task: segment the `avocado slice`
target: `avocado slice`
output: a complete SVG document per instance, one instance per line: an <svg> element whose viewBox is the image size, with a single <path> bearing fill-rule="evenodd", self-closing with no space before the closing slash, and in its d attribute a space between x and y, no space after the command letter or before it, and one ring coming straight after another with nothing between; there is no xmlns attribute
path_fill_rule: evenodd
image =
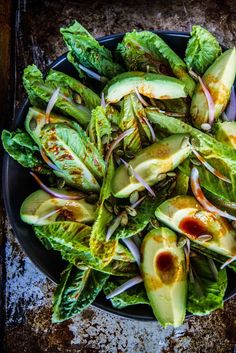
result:
<svg viewBox="0 0 236 353"><path fill-rule="evenodd" d="M169 229L162 227L150 231L145 237L141 246L141 270L147 294L149 300L155 316L164 327L171 325L177 327L181 325L185 319L186 307L187 283L187 278L184 252L183 247L177 247L177 238L175 233Z"/></svg>
<svg viewBox="0 0 236 353"><path fill-rule="evenodd" d="M236 71L236 49L234 48L226 51L218 57L210 67L206 71L202 78L210 93L213 99L215 106L215 118L216 120L225 109L229 99L232 86L234 82ZM208 123L209 119L209 110L207 100L199 83L198 84L192 99L190 111L191 116L194 126L200 128L203 123Z"/></svg>
<svg viewBox="0 0 236 353"><path fill-rule="evenodd" d="M145 148L138 153L134 159L130 160L129 165L151 186L158 182L160 174L166 173L174 169L187 158L191 151L189 141L187 135L181 134L177 134L166 138ZM133 175L129 175L129 172L125 166L121 165L116 171L112 183L112 192L115 197L120 198L124 198L129 196L135 190L139 191L144 190L143 186Z"/></svg>
<svg viewBox="0 0 236 353"><path fill-rule="evenodd" d="M22 204L20 211L21 219L25 222L29 224L40 225L44 225L53 222L62 217L68 220L84 223L89 223L94 221L95 217L96 206L88 203L84 199L76 200L66 200L54 197L50 195L42 190L38 190L27 197ZM72 192L55 189L52 189L63 194L68 195ZM58 210L59 208L60 211L51 215L51 216L47 218L42 218L45 216L54 211ZM71 194L75 195L74 190Z"/></svg>
<svg viewBox="0 0 236 353"><path fill-rule="evenodd" d="M215 136L217 140L228 145L233 148L236 149L236 123L235 121L229 122L225 121L225 122L217 124L217 129L216 134Z"/></svg>
<svg viewBox="0 0 236 353"><path fill-rule="evenodd" d="M224 218L207 211L198 203L194 197L190 196L177 196L162 203L157 209L155 213L157 219L169 226L174 230L187 236L191 241L195 242L220 254L231 257L236 255L236 232L228 221ZM198 239L199 236L204 234L211 235L212 239L204 242Z"/></svg>
<svg viewBox="0 0 236 353"><path fill-rule="evenodd" d="M126 72L119 75L115 77L108 83L104 89L105 98L108 103L116 103L120 101L123 97L133 92L137 89L139 93L150 98L161 99L161 100L178 98L187 96L184 83L178 79L171 77L163 75L151 73L138 72L132 71L134 72Z"/></svg>

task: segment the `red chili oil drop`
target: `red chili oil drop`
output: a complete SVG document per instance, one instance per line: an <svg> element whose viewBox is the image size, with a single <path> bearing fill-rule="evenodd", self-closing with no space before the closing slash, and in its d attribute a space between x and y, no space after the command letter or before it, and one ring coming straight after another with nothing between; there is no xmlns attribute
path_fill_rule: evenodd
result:
<svg viewBox="0 0 236 353"><path fill-rule="evenodd" d="M193 236L191 237L197 238L202 235L205 234L209 234L209 231L207 231L204 225L197 220L193 218L189 217L186 217L180 222L179 227L183 232L187 234Z"/></svg>
<svg viewBox="0 0 236 353"><path fill-rule="evenodd" d="M168 251L163 251L165 252L161 252L157 257L156 262L157 267L159 271L164 272L170 271L174 264L173 259L173 258L172 254Z"/></svg>

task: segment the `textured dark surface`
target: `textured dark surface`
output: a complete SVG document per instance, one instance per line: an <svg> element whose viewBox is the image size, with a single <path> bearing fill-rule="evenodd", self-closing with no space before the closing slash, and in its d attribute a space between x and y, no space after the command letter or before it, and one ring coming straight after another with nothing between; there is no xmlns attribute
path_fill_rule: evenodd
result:
<svg viewBox="0 0 236 353"><path fill-rule="evenodd" d="M5 258L6 274L5 297L5 314L6 318L4 339L6 352L10 353L77 352L102 352L155 353L159 352L224 353L233 352L236 341L236 298L226 303L224 308L206 317L193 317L178 329L169 328L165 330L156 323L145 323L122 319L92 307L76 318L60 325L52 325L50 321L51 309L51 297L54 285L39 272L22 252L15 239L7 222L2 221L1 244L6 234ZM201 24L213 32L224 46L232 46L236 44L236 12L235 1L206 1L202 2L192 1L114 1L110 3L103 1L32 1L20 1L14 1L16 7L14 12L16 27L15 43L13 53L15 57L11 65L12 75L16 77L15 89L10 91L11 107L8 124L14 118L15 108L24 97L21 82L22 68L33 62L43 69L66 50L59 33L59 27L69 24L72 19L78 19L94 36L100 36L137 29L155 29L189 31L192 24ZM14 28L13 30L12 44L14 40Z"/></svg>

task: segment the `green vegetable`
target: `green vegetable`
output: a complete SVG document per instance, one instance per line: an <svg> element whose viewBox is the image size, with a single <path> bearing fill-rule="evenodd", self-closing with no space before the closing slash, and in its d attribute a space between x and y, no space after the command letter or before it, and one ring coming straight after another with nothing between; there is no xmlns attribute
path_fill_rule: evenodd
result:
<svg viewBox="0 0 236 353"><path fill-rule="evenodd" d="M19 129L15 130L17 131L12 132L6 131L8 130L3 130L1 135L2 141L3 146L6 152L15 160L24 167L32 169L40 173L46 174L50 174L50 171L47 166L43 161L40 155L38 146L36 144L27 133Z"/></svg>
<svg viewBox="0 0 236 353"><path fill-rule="evenodd" d="M106 241L106 235L108 227L112 220L113 216L106 208L104 204L107 199L111 196L111 182L114 175L114 163L112 158L110 158L104 178L102 187L100 197L96 220L93 225L90 240L90 246L93 256L99 259L100 266L104 267L104 266L108 265L114 256L117 248L117 240L113 240L113 239Z"/></svg>
<svg viewBox="0 0 236 353"><path fill-rule="evenodd" d="M179 170L177 173L176 181L176 185L173 191L172 196L183 195L187 195L189 187L189 176Z"/></svg>
<svg viewBox="0 0 236 353"><path fill-rule="evenodd" d="M155 213L156 208L171 194L169 190L173 181L169 180L169 182L163 187L159 189L156 193L156 198L154 199L148 196L144 200L136 210L138 214L134 217L130 217L128 223L126 227L120 227L115 233L115 237L118 239L123 238L127 238L139 233L146 227Z"/></svg>
<svg viewBox="0 0 236 353"><path fill-rule="evenodd" d="M90 119L90 109L84 105L76 103L76 98L81 95L81 99L87 103L92 107L96 106L96 102L98 102L99 98L94 92L80 83L76 80L62 73L54 71L51 71L48 81L43 81L43 76L39 69L34 65L30 65L25 68L23 76L23 83L28 95L31 104L41 108L45 108L56 88L60 88L58 98L55 104L55 108L59 109L64 114L71 116L84 126L87 126ZM57 82L52 83L51 78L56 76Z"/></svg>
<svg viewBox="0 0 236 353"><path fill-rule="evenodd" d="M118 64L113 62L112 54L109 50L99 44L79 22L75 21L69 26L65 28L61 28L60 31L67 46L69 50L70 54L70 60L73 64L75 62L83 65L93 70L95 70L100 74L105 76L111 78L123 71L122 67ZM78 69L78 64L74 66ZM78 71L81 73L81 70Z"/></svg>
<svg viewBox="0 0 236 353"><path fill-rule="evenodd" d="M70 318L80 313L93 302L101 290L108 279L109 275L100 272L89 268L80 269L70 264L67 267L62 276L60 284L57 287L54 293L53 302L53 311L52 322L55 323L61 322Z"/></svg>
<svg viewBox="0 0 236 353"><path fill-rule="evenodd" d="M138 305L143 304L150 305L149 301L147 297L145 289L142 283L130 288L124 292L110 299L111 303L114 308L120 309L133 305ZM117 280L113 279L109 279L105 284L103 288L103 291L105 295L107 295L113 291L122 284L127 281L127 279Z"/></svg>
<svg viewBox="0 0 236 353"><path fill-rule="evenodd" d="M85 133L78 125L76 129L67 126L67 124L47 124L42 129L40 139L43 148L48 156L63 173L57 172L55 174L63 178L66 182L68 184L86 191L98 191L100 187L98 180L104 175L105 169L105 163L95 146L89 141L89 139Z"/></svg>
<svg viewBox="0 0 236 353"><path fill-rule="evenodd" d="M211 136L179 120L172 117L169 117L154 110L146 109L147 116L152 123L156 124L157 128L171 135L180 133L190 135L193 139L192 141L196 150L214 167L231 180L232 184L226 183L222 181L211 173L203 166L199 166L198 168L200 175L200 181L202 186L209 191L216 195L231 201L234 201L236 197L236 151L224 144L219 142ZM180 168L185 174L189 176L189 169L181 166Z"/></svg>
<svg viewBox="0 0 236 353"><path fill-rule="evenodd" d="M221 48L218 42L214 36L210 32L198 25L192 27L191 36L188 42L185 57L185 61L189 69L191 69L198 74L199 74L201 77L208 68L215 60L221 53Z"/></svg>
<svg viewBox="0 0 236 353"><path fill-rule="evenodd" d="M147 71L147 64L151 72L160 73L161 69L161 64L164 69L167 74L170 68L174 75L185 83L186 91L191 97L195 87L195 82L188 74L186 65L182 59L156 34L147 31L139 32L134 31L126 34L121 44L118 48L127 66L131 70L142 70Z"/></svg>
<svg viewBox="0 0 236 353"><path fill-rule="evenodd" d="M208 314L214 310L223 307L223 299L227 286L227 278L226 269L220 270L218 265L215 266L219 269L217 279L215 279L210 266L208 258L200 254L196 254L198 255L191 257L191 268L193 275L193 279L188 281L188 291L187 310L192 313L196 315L203 315Z"/></svg>
<svg viewBox="0 0 236 353"><path fill-rule="evenodd" d="M100 265L100 259L94 256L89 245L91 233L91 227L81 223L65 221L61 222L57 221L46 225L33 227L36 235L47 249L53 249L59 251L64 259L73 264L79 267L82 265L86 265L102 272L119 276L135 276L137 273L137 267L132 256L129 255L119 248L118 252L114 254L114 257L107 266Z"/></svg>
<svg viewBox="0 0 236 353"><path fill-rule="evenodd" d="M125 137L123 141L124 145L124 150L128 152L134 153L138 152L141 148L142 142L146 142L151 140L151 135L150 130L144 119L146 117L145 110L143 107L136 94L130 94L125 96L122 102L122 105L120 117L120 123L119 125L122 131L125 131L131 128L135 129L130 135Z"/></svg>
<svg viewBox="0 0 236 353"><path fill-rule="evenodd" d="M107 119L106 109L101 106L97 106L92 112L91 119L89 125L89 137L92 143L96 146L98 150L101 155L105 155L105 150L104 145L108 144L111 140L111 135L112 131L110 122L108 118Z"/></svg>

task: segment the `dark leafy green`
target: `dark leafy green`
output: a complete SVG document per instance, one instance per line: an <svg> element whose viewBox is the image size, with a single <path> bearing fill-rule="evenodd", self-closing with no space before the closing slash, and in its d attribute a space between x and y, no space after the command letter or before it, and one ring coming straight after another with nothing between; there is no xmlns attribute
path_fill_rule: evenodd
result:
<svg viewBox="0 0 236 353"><path fill-rule="evenodd" d="M145 289L142 283L132 287L124 292L110 299L112 306L118 309L121 309L127 307L127 306L143 304L150 305L146 293ZM103 288L103 291L106 296L110 293L125 282L127 281L127 279L117 280L113 279L109 279L105 284Z"/></svg>
<svg viewBox="0 0 236 353"><path fill-rule="evenodd" d="M92 304L95 299L103 287L109 276L110 275L88 268L79 269L74 266L70 264L68 266L62 275L61 282L57 287L53 297L53 311L52 322L55 323L61 322L70 318L80 313L91 304Z"/></svg>
<svg viewBox="0 0 236 353"><path fill-rule="evenodd" d="M188 42L187 48L186 50L185 61L189 69L191 69L198 74L199 74L201 77L208 68L222 52L221 48L218 42L214 36L208 31L200 26L192 26L191 37Z"/></svg>
<svg viewBox="0 0 236 353"><path fill-rule="evenodd" d="M61 28L60 31L66 44L68 48L70 53L68 59L73 63L71 64L77 63L74 68L79 69L79 73L81 76L81 70L78 65L79 63L86 67L96 71L100 74L105 76L111 78L123 71L122 67L118 64L113 62L112 54L109 50L99 44L81 24L76 21L74 21L70 26L65 28Z"/></svg>
<svg viewBox="0 0 236 353"><path fill-rule="evenodd" d="M46 174L50 174L50 171L46 164L43 161L40 155L38 146L32 139L28 133L18 129L16 131L10 132L6 130L3 130L1 135L3 146L6 152L15 160L24 167L32 169L40 173Z"/></svg>
<svg viewBox="0 0 236 353"><path fill-rule="evenodd" d="M208 314L214 310L223 307L223 299L227 285L227 275L225 269L219 270L219 266L217 265L219 271L218 273L217 279L215 279L212 273L208 258L202 255L197 254L197 256L191 257L191 267L193 275L194 281L189 280L188 285L187 310L192 313L198 315L203 315Z"/></svg>

